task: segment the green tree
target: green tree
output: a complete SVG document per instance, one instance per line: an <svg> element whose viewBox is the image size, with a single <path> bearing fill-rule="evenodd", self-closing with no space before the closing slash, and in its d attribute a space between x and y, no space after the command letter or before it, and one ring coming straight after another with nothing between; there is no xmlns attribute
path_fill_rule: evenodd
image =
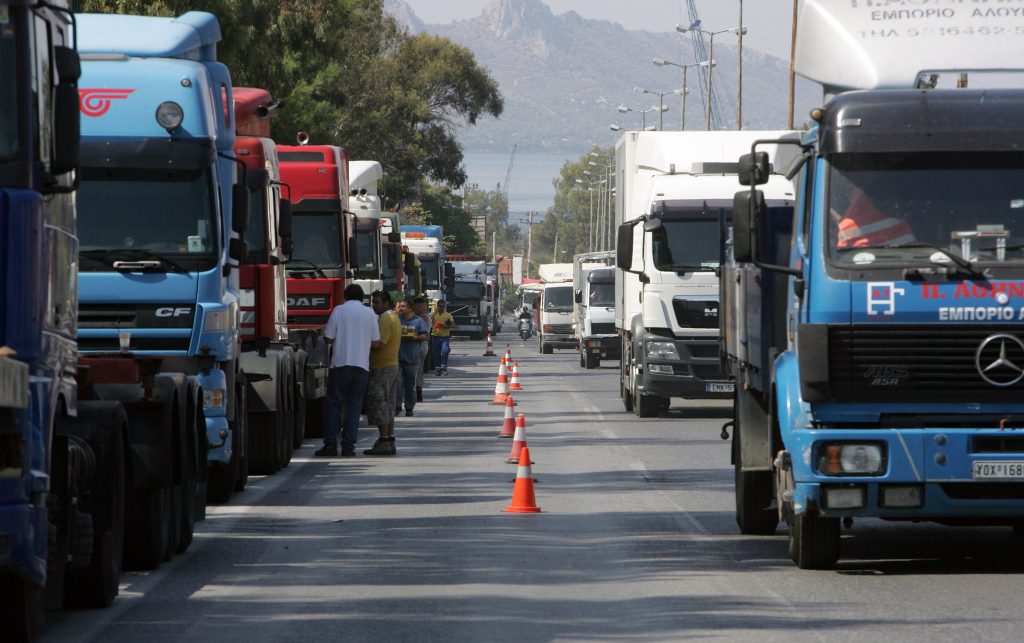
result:
<svg viewBox="0 0 1024 643"><path fill-rule="evenodd" d="M351 158L379 160L386 172L382 190L388 204L399 205L420 198L424 191L423 179L454 188L465 182L462 150L456 136L458 126L472 124L485 115L498 116L504 108L498 87L486 69L479 67L469 50L441 37L409 34L382 10L382 0L78 0L80 11L171 16L194 10L210 11L218 16L224 37L218 48L218 58L231 69L235 85L266 88L287 103L275 119L273 136L281 143L292 143L297 131L309 132L312 142L345 146Z"/></svg>

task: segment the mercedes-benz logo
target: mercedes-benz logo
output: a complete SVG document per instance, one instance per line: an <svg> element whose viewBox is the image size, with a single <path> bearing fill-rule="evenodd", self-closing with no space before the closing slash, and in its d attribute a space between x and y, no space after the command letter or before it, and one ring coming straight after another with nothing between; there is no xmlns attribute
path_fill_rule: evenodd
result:
<svg viewBox="0 0 1024 643"><path fill-rule="evenodd" d="M980 376L987 382L998 387L1009 387L1024 379L1024 341L1013 335L1007 334L995 334L986 338L978 347L975 358L976 366Z"/></svg>

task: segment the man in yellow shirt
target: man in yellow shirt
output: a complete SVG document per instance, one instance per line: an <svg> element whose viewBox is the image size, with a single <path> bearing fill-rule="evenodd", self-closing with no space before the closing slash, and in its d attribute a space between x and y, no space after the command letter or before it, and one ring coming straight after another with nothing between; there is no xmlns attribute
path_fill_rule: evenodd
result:
<svg viewBox="0 0 1024 643"><path fill-rule="evenodd" d="M388 292L379 290L371 293L371 307L377 315L380 334L380 347L371 349L369 360L370 372L366 398L366 408L368 422L377 426L380 436L371 449L364 450L364 455L396 455L394 432L395 385L399 371L398 358L401 342L401 323L396 313L392 310L391 297Z"/></svg>
<svg viewBox="0 0 1024 643"><path fill-rule="evenodd" d="M436 376L447 375L447 367L450 350L450 331L456 328L453 316L446 311L447 302L442 299L437 302L436 311L432 314L431 335L431 345L433 352Z"/></svg>

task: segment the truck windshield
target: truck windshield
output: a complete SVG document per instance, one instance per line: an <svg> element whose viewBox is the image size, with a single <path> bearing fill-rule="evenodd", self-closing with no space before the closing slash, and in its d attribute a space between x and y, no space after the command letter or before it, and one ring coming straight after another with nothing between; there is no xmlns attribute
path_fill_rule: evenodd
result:
<svg viewBox="0 0 1024 643"><path fill-rule="evenodd" d="M378 220L374 219L371 225L361 223L356 226L356 234L358 269L363 277L375 277L380 274L380 259L379 255L380 247L380 229Z"/></svg>
<svg viewBox="0 0 1024 643"><path fill-rule="evenodd" d="M293 228L294 250L291 262L296 262L296 268L302 269L303 265L311 263L320 268L330 267L335 268L341 265L342 261L340 242L341 236L340 221L337 212L293 212Z"/></svg>
<svg viewBox="0 0 1024 643"><path fill-rule="evenodd" d="M401 247L396 244L389 243L383 246L382 252L383 256L383 260L381 264L381 277L387 287L391 290L397 290L397 272L395 268L396 265L401 265Z"/></svg>
<svg viewBox="0 0 1024 643"><path fill-rule="evenodd" d="M568 312L572 310L573 301L572 286L566 286L564 287L556 287L544 289L544 311Z"/></svg>
<svg viewBox="0 0 1024 643"><path fill-rule="evenodd" d="M116 172L113 177L104 170L83 169L83 178L77 193L79 253L92 261L83 261L80 268L85 271L108 271L114 260L165 257L171 267L192 271L208 269L215 265L217 224L214 215L214 194L211 171L207 170L167 173L157 178L148 173L137 180Z"/></svg>
<svg viewBox="0 0 1024 643"><path fill-rule="evenodd" d="M438 268L438 257L420 257L421 265L424 275L423 289L427 290L436 290L440 288Z"/></svg>
<svg viewBox="0 0 1024 643"><path fill-rule="evenodd" d="M14 29L0 31L0 163L6 163L16 159L20 145L18 117L18 101L16 63L16 41ZM6 12L10 10L5 7L1 11Z"/></svg>
<svg viewBox="0 0 1024 643"><path fill-rule="evenodd" d="M467 301L480 302L483 298L484 289L483 284L476 282L468 282L456 281L452 293L450 293L449 298L454 301Z"/></svg>
<svg viewBox="0 0 1024 643"><path fill-rule="evenodd" d="M831 160L828 191L829 215L829 241L833 259L836 263L863 267L876 262L919 264L962 262L998 263L1024 260L1024 153L958 153L836 155Z"/></svg>
<svg viewBox="0 0 1024 643"><path fill-rule="evenodd" d="M267 249L266 231L265 194L262 190L249 193L250 204L249 216L244 238L248 248L247 258L244 263L264 263Z"/></svg>
<svg viewBox="0 0 1024 643"><path fill-rule="evenodd" d="M615 296L615 287L614 283L590 283L589 306L603 306L607 307L614 306Z"/></svg>
<svg viewBox="0 0 1024 643"><path fill-rule="evenodd" d="M720 259L720 216L726 221L730 220L731 210L723 207L708 208L703 207L685 210L673 210L671 217L662 219L662 226L652 233L653 262L658 270L679 272L714 271L718 268Z"/></svg>

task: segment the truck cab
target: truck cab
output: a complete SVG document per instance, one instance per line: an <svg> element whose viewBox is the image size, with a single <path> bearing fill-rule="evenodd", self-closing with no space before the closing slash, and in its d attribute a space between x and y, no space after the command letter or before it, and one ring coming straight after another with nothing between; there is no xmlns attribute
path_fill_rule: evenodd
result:
<svg viewBox="0 0 1024 643"><path fill-rule="evenodd" d="M383 169L378 161L349 161L350 196L349 204L354 216L358 264L352 267L355 278L352 282L362 286L368 303L371 292L384 288L383 276L386 272L393 275L395 266L393 253L385 257L383 244L386 239L383 229L384 222L380 199L378 195L378 183L383 177Z"/></svg>
<svg viewBox="0 0 1024 643"><path fill-rule="evenodd" d="M733 394L733 384L719 359L719 270L721 258L721 228L731 220L733 196L737 187L738 156L759 138L783 136L781 132L629 132L616 144L616 170L622 178L616 192L617 256L615 327L621 338L620 390L625 408L642 417L653 417L668 409L671 397L729 399Z"/></svg>
<svg viewBox="0 0 1024 643"><path fill-rule="evenodd" d="M574 302L572 277L573 273L573 264L543 264L538 267L538 273L543 282L543 288L540 293L538 313L539 321L537 328L539 339L539 352L543 354L551 354L554 348L577 348L578 346L572 327Z"/></svg>
<svg viewBox="0 0 1024 643"><path fill-rule="evenodd" d="M446 258L443 243L443 230L442 226L425 225L423 226L403 226L401 232L402 242L416 255L421 267L423 279L423 289L427 297L434 302L445 297L446 293L445 288L446 276L445 272Z"/></svg>
<svg viewBox="0 0 1024 643"><path fill-rule="evenodd" d="M806 0L797 35L796 71L826 88L824 104L812 112L814 125L794 147L799 161L788 170L797 192L793 208L781 208L762 188L771 175L771 151L746 155L741 162L748 190L737 194L729 263L726 352L738 382L733 433L737 522L743 533L773 533L780 518L789 525L789 553L799 568L830 568L839 559L841 523L859 517L1011 526L1019 536L1024 520L1024 453L1019 446L1024 326L1024 203L1019 195L1024 162L1017 143L1024 134L1024 91L1006 86L1009 75L1019 71L1024 35L990 36L1004 29L1000 18L977 14L970 29L958 29L948 16L923 11L898 25L922 36L914 39L886 38L869 6Z"/></svg>
<svg viewBox="0 0 1024 643"><path fill-rule="evenodd" d="M579 347L581 367L591 369L599 366L601 359L617 359L620 354L620 341L614 325L615 297L615 269L608 264L614 260L614 252L583 253L574 257L574 292L573 327Z"/></svg>
<svg viewBox="0 0 1024 643"><path fill-rule="evenodd" d="M454 277L449 283L447 299L448 303L448 311L452 314L460 333L468 333L471 339L483 339L487 334L489 315L491 308L487 296L486 258L482 256L468 255L450 255L448 264L453 267Z"/></svg>

